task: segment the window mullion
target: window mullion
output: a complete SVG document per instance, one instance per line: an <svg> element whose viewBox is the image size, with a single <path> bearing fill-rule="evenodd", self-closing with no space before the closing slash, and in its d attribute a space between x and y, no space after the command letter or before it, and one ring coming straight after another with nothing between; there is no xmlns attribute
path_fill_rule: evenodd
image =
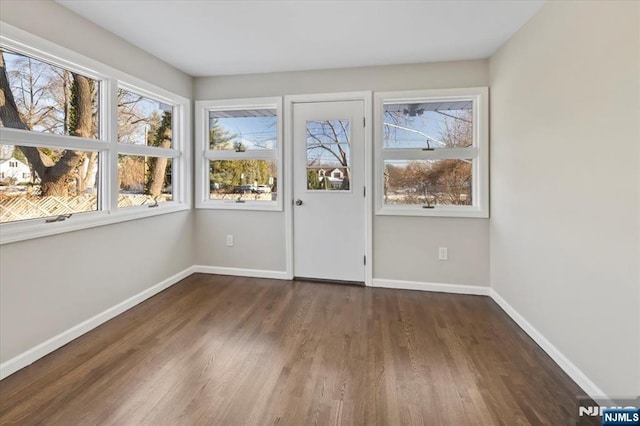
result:
<svg viewBox="0 0 640 426"><path fill-rule="evenodd" d="M180 151L176 149L153 147L145 146L141 145L123 144L117 144L116 150L120 154L141 156L154 157L160 157L177 158L181 155Z"/></svg>
<svg viewBox="0 0 640 426"><path fill-rule="evenodd" d="M106 140L109 145L108 158L105 168L105 179L106 183L104 197L108 204L104 208L112 212L117 210L119 189L118 180L118 107L118 82L115 78L108 81L108 89L105 91L107 95L105 111L107 118L105 129L106 133Z"/></svg>
<svg viewBox="0 0 640 426"><path fill-rule="evenodd" d="M241 152L217 150L209 150L204 153L205 158L209 160L277 160L278 154L276 150L256 150Z"/></svg>
<svg viewBox="0 0 640 426"><path fill-rule="evenodd" d="M0 128L0 140L5 144L20 146L45 147L79 150L97 151L105 148L105 143L99 140L82 138L75 136L70 136L45 133L40 133L32 131L14 129L10 128Z"/></svg>
<svg viewBox="0 0 640 426"><path fill-rule="evenodd" d="M468 147L466 148L441 148L432 150L428 150L401 148L390 148L382 149L381 152L382 160L399 160L422 159L468 159L478 157L478 149L475 147Z"/></svg>
<svg viewBox="0 0 640 426"><path fill-rule="evenodd" d="M173 140L172 149L176 152L176 156L184 156L185 149L184 146L184 139L182 124L184 121L184 108L180 105L173 105L172 122L172 130ZM187 178L183 165L187 162L183 160L184 161L172 161L172 198L174 202L182 203L185 201L186 191L185 185Z"/></svg>

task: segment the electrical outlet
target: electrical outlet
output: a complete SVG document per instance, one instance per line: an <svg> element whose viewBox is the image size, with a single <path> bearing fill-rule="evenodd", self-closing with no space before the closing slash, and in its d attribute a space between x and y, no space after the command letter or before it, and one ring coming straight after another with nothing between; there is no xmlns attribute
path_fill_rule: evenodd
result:
<svg viewBox="0 0 640 426"><path fill-rule="evenodd" d="M439 260L444 261L448 260L448 248L444 247L440 247L439 250Z"/></svg>
<svg viewBox="0 0 640 426"><path fill-rule="evenodd" d="M233 235L227 235L226 238L226 246L230 247L234 245L234 240Z"/></svg>

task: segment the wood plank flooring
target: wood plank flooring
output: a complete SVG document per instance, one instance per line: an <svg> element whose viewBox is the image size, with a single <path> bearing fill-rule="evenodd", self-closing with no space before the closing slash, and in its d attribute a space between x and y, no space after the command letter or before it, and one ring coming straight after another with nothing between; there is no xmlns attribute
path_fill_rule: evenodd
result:
<svg viewBox="0 0 640 426"><path fill-rule="evenodd" d="M487 297L367 288L303 282L294 282L196 274L190 277L0 382L0 424L41 424L64 425L89 424L324 425L503 425L576 424L579 389L540 348Z"/></svg>

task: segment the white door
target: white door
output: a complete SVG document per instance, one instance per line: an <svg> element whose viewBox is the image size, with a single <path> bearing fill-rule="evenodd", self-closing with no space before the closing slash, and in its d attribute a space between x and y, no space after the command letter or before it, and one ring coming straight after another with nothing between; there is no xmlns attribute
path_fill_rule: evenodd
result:
<svg viewBox="0 0 640 426"><path fill-rule="evenodd" d="M333 102L293 103L293 209L294 273L295 277L360 282L365 281L365 205L364 188L365 184L364 155L364 101L341 101Z"/></svg>

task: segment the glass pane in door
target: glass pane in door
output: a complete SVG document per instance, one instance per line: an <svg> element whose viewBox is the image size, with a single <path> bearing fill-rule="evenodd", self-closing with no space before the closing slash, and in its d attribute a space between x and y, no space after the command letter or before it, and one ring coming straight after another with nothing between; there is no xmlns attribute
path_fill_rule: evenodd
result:
<svg viewBox="0 0 640 426"><path fill-rule="evenodd" d="M318 191L350 191L351 164L350 159L350 120L330 120L306 121L307 145L307 190Z"/></svg>

